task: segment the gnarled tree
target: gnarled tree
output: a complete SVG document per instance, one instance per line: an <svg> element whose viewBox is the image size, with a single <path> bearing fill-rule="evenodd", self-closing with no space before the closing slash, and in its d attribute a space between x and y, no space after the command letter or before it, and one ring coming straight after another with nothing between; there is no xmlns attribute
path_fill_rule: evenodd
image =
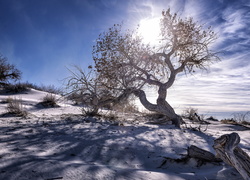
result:
<svg viewBox="0 0 250 180"><path fill-rule="evenodd" d="M161 32L159 36L159 43L154 45L150 44L145 44L142 37L135 31L123 31L120 25L116 24L106 32L100 34L93 49L93 58L95 62L95 67L103 84L108 88L133 93L139 98L141 103L146 109L164 114L179 128L182 120L167 101L167 91L173 84L176 78L179 73L193 73L195 69L205 69L213 61L218 59L217 55L209 49L209 45L216 39L216 35L210 28L204 29L191 18L182 20L175 14L172 15L169 8L167 11L163 11L160 23ZM157 88L157 99L155 104L149 102L146 96L145 89L151 85Z"/></svg>
<svg viewBox="0 0 250 180"><path fill-rule="evenodd" d="M19 80L21 77L21 71L17 69L14 65L10 64L7 62L7 58L6 58L1 55L0 56L0 86L5 86L7 85L9 80Z"/></svg>

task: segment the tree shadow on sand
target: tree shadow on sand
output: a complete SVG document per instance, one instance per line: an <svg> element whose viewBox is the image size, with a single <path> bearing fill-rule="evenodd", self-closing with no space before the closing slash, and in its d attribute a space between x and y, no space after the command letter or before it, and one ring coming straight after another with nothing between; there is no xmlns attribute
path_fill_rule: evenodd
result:
<svg viewBox="0 0 250 180"><path fill-rule="evenodd" d="M1 132L2 136L0 144L1 149L0 160L0 179L12 180L17 179L83 179L136 179L143 178L154 179L154 177L166 178L166 177L190 179L200 177L205 177L206 175L198 173L207 168L211 171L219 171L223 169L223 166L217 166L207 165L203 167L197 168L195 164L188 164L184 166L181 164L168 164L163 168L159 168L165 157L170 157L177 158L186 152L186 148L194 142L196 146L208 144L207 149L210 149L209 145L214 139L201 132L193 132L190 130L185 130L177 129L171 125L157 126L159 125L145 126L132 126L134 125L120 126L114 125L110 123L78 116L75 120L68 118L63 118L60 120L40 119L24 120L19 123L10 122L1 126ZM195 142L193 137L196 138Z"/></svg>

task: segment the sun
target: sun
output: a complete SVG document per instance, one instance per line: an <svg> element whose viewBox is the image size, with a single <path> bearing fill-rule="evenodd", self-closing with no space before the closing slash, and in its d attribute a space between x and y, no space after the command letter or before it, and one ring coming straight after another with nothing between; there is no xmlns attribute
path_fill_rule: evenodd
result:
<svg viewBox="0 0 250 180"><path fill-rule="evenodd" d="M160 28L160 18L154 18L148 19L142 19L139 24L139 28L138 30L139 34L143 37L143 41L146 43L148 43L155 44L159 42Z"/></svg>

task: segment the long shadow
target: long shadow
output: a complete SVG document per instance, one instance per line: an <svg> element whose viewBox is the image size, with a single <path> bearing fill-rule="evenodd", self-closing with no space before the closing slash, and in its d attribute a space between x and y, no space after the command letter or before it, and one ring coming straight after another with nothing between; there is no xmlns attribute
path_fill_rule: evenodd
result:
<svg viewBox="0 0 250 180"><path fill-rule="evenodd" d="M131 125L125 126L116 126L106 122L98 122L93 119L88 119L83 117L73 121L66 119L58 120L54 121L37 119L24 120L20 124L12 123L12 125L0 127L2 138L0 142L0 179L10 180L19 179L51 179L55 178L72 179L97 179L104 176L108 179L114 179L114 177L122 176L123 171L126 177L130 176L129 173L146 170L154 172L165 173L169 173L167 170L158 168L165 156L173 156L179 153L180 154L185 150L183 144L187 145L193 141L186 137L182 137L183 130L179 130L170 125L160 126L143 126L139 128ZM175 176L189 178L189 174L175 174ZM194 132L198 136L206 140L205 134ZM171 149L172 145L180 143L178 149Z"/></svg>

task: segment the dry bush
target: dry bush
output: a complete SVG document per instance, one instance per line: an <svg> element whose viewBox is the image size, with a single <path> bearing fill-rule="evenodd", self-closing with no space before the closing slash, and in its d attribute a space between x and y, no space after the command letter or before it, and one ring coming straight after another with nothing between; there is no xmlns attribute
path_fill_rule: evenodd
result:
<svg viewBox="0 0 250 180"><path fill-rule="evenodd" d="M38 107L40 105L43 107L48 108L59 107L58 103L57 105L58 99L57 100L56 95L52 94L46 94L46 96L44 96L42 102L38 103Z"/></svg>
<svg viewBox="0 0 250 180"><path fill-rule="evenodd" d="M228 124L233 124L235 125L239 124L246 125L250 125L250 113L249 111L247 112L237 113L231 114L235 117L230 119L225 119L221 120L221 123Z"/></svg>
<svg viewBox="0 0 250 180"><path fill-rule="evenodd" d="M188 108L183 111L183 115L182 116L193 121L200 121L204 118L200 116L198 114L198 109L195 109L191 107Z"/></svg>
<svg viewBox="0 0 250 180"><path fill-rule="evenodd" d="M20 83L12 84L6 84L8 85L4 86L4 90L9 93L17 93L26 91L32 88L33 89L34 89L50 93L57 94L62 94L63 92L60 88L56 87L53 85L46 85L40 84L42 85L37 85L33 83L25 82L18 82Z"/></svg>
<svg viewBox="0 0 250 180"><path fill-rule="evenodd" d="M96 116L100 116L98 112L99 111L97 111L92 108L88 106L84 107L82 109L82 114L85 116L91 116L92 117Z"/></svg>
<svg viewBox="0 0 250 180"><path fill-rule="evenodd" d="M236 121L232 118L233 119L225 119L221 120L221 123L226 124L234 124L235 125L239 123Z"/></svg>
<svg viewBox="0 0 250 180"><path fill-rule="evenodd" d="M245 122L249 121L250 123L250 111L245 112L233 113L234 118L233 119L239 123Z"/></svg>
<svg viewBox="0 0 250 180"><path fill-rule="evenodd" d="M241 124L246 125L250 125L250 121L242 121Z"/></svg>
<svg viewBox="0 0 250 180"><path fill-rule="evenodd" d="M8 101L9 101L6 108L8 114L11 114L17 116L26 117L28 113L26 112L28 111L25 111L21 102L21 99L13 98L15 99L9 98Z"/></svg>
<svg viewBox="0 0 250 180"><path fill-rule="evenodd" d="M135 101L133 101L130 99L128 99L128 100L120 102L121 103L115 104L112 108L112 110L119 112L128 113L137 113L139 112L138 108L134 102Z"/></svg>
<svg viewBox="0 0 250 180"><path fill-rule="evenodd" d="M4 91L7 93L12 93L16 94L17 93L21 93L29 90L29 87L24 83L17 83L15 84L9 84L5 86L4 87Z"/></svg>
<svg viewBox="0 0 250 180"><path fill-rule="evenodd" d="M59 88L53 85L39 85L41 86L36 86L36 88L33 88L39 90L53 94L63 94L63 93L62 89Z"/></svg>

